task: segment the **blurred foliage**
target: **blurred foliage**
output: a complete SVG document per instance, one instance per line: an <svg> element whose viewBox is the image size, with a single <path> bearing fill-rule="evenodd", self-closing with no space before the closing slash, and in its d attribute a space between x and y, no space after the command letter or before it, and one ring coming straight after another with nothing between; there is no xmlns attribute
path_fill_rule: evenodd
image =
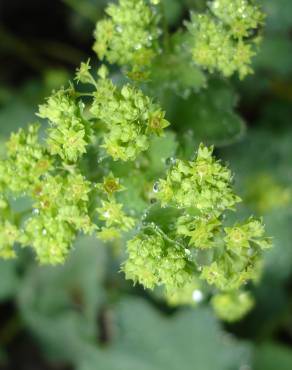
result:
<svg viewBox="0 0 292 370"><path fill-rule="evenodd" d="M173 58L172 78L181 77L179 91L186 89L182 95L177 93L178 86L168 86L168 93L162 96L158 86L151 87L163 102L170 120L186 146L181 148L171 134L152 142L149 152L140 160L151 162L151 171L143 174L144 178L128 179L129 168L127 163L119 168L119 174L130 191L120 195L130 208L139 213L145 206L135 184L149 182L149 188L145 189L144 198L153 196L150 184L161 172L166 160L181 152L190 157L187 148L203 140L209 144L215 144L218 155L229 164L236 174L235 183L238 192L245 201L240 210L243 218L250 213L263 214L268 234L274 236L274 247L266 254L263 280L254 288L255 308L241 323L223 326L207 307L208 297L204 297L198 308L175 309L165 306L158 293L149 295L139 288L128 285L119 272L119 261L114 258L116 251L85 237L79 239L70 258L62 268L39 268L27 252L21 250L21 258L15 262L0 262L0 369L6 370L39 369L116 370L162 370L166 369L231 370L292 370L292 163L291 128L292 106L292 0L261 0L267 16L262 48L254 64L255 74L239 84L236 78L230 83L215 76L209 81L211 88L205 89L203 77L195 71L183 71L180 67L181 60ZM51 90L65 84L81 61L91 53L92 35L95 22L100 18L107 1L98 0L30 1L22 2L12 0L0 2L0 53L2 72L0 82L0 156L4 151L3 142L10 132L35 120L35 107ZM203 0L164 0L166 19L172 30L178 29L188 7L201 10L207 3ZM153 73L160 75L162 85L164 66L159 64ZM196 83L200 94L189 89Z"/></svg>

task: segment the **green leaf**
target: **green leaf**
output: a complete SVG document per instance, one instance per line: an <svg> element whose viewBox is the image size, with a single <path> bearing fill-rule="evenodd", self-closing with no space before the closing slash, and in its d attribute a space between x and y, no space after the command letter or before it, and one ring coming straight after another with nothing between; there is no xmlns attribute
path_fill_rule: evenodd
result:
<svg viewBox="0 0 292 370"><path fill-rule="evenodd" d="M292 352L290 348L286 347L273 343L265 343L256 348L255 354L255 362L254 369L257 370L291 370L292 366Z"/></svg>
<svg viewBox="0 0 292 370"><path fill-rule="evenodd" d="M292 25L292 20L291 16L292 10L292 2L289 0L276 0L278 1L270 0L261 0L263 7L264 12L267 14L266 21L266 27L268 31L277 32L289 31Z"/></svg>
<svg viewBox="0 0 292 370"><path fill-rule="evenodd" d="M290 38L277 35L272 36L268 36L264 39L259 52L255 60L255 68L265 70L263 71L271 72L274 74L282 76L286 76L290 74L292 70L292 46ZM292 6L291 11L292 13Z"/></svg>
<svg viewBox="0 0 292 370"><path fill-rule="evenodd" d="M149 170L155 174L159 176L165 169L167 160L175 156L178 145L174 132L169 131L162 137L155 137L151 140L149 148L147 154L150 160Z"/></svg>
<svg viewBox="0 0 292 370"><path fill-rule="evenodd" d="M239 341L223 332L217 321L208 309L201 308L183 311L169 318L164 317L141 300L133 299L127 299L118 306L116 319L119 330L118 336L111 346L102 351L93 353L81 362L79 370L96 370L97 363L100 369L113 370L175 370L179 369L188 370L217 370L238 369L242 366L250 364L250 347L245 343Z"/></svg>
<svg viewBox="0 0 292 370"><path fill-rule="evenodd" d="M0 260L0 277L1 275L0 284L0 301L3 301L13 297L16 292L19 285L19 279L17 271L17 263L15 260L3 261L5 260Z"/></svg>
<svg viewBox="0 0 292 370"><path fill-rule="evenodd" d="M196 143L203 142L206 144L224 145L229 144L241 138L245 131L245 125L242 119L235 113L234 108L236 101L236 97L231 89L227 85L220 81L212 81L206 90L201 91L200 94L192 94L186 99L180 98L174 95L168 94L165 98L165 103L164 107L168 115L168 120L181 132L188 132L193 134Z"/></svg>
<svg viewBox="0 0 292 370"><path fill-rule="evenodd" d="M76 243L75 249L64 266L52 267L41 267L33 266L28 272L19 293L18 301L22 317L26 325L39 340L47 354L56 359L77 359L82 356L84 343L89 343L95 340L98 335L97 324L97 312L104 299L104 292L102 286L106 264L104 247L96 242L95 238L83 237Z"/></svg>
<svg viewBox="0 0 292 370"><path fill-rule="evenodd" d="M29 106L21 101L15 100L15 101L7 105L0 110L0 136L8 137L11 132L16 130L22 127L26 127L28 122L37 120L34 114L34 107Z"/></svg>

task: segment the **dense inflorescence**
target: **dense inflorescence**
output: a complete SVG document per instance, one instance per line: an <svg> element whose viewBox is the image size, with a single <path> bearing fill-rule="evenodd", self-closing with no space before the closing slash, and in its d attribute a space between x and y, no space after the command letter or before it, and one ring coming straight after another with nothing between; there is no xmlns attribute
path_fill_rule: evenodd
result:
<svg viewBox="0 0 292 370"><path fill-rule="evenodd" d="M142 91L127 84L122 87L122 89L118 89L108 78L99 80L90 111L94 118L102 122L107 127L107 132L104 136L104 142L103 146L108 154L112 156L114 160L120 159L124 161L134 160L140 152L147 150L149 146L149 138L153 135L162 135L164 129L169 125L168 121L164 118L164 113L157 104L153 103L149 97L144 95Z"/></svg>
<svg viewBox="0 0 292 370"><path fill-rule="evenodd" d="M97 82L90 73L89 63L82 63L76 77L79 82L90 83L94 88L89 109L85 113L85 105L79 94L72 86L68 90L62 89L53 93L39 109L38 116L49 121L43 140L39 137L39 124L29 125L27 132L22 129L12 135L7 143L7 157L0 162L1 188L1 207L4 211L1 221L2 256L7 258L16 255L12 247L15 242L25 245L29 245L35 250L38 260L42 263L58 264L64 261L78 233L93 234L104 240L111 240L134 227L135 221L124 212L123 207L116 199L114 193L120 190L119 180L112 175L104 176L102 185L97 182L90 181L82 171L82 162L86 156L88 148L93 147L101 151L105 149L107 156L115 160L129 161L134 159L149 146L150 137L163 135L163 129L170 124L164 119L164 113L159 106L137 89L129 85L118 89L107 76L107 69L103 66L98 72L99 78ZM31 207L17 225L11 208L6 199L12 193L16 196L30 199ZM95 141L99 135L100 141Z"/></svg>
<svg viewBox="0 0 292 370"><path fill-rule="evenodd" d="M263 24L264 16L259 7L251 1L245 0L214 0L210 5L210 11L204 14L193 13L190 21L187 26L193 36L192 41L192 52L193 60L199 65L211 72L217 71L221 72L224 76L229 77L237 71L241 79L252 72L251 63L252 58L256 53L256 49L259 38L255 35L255 31Z"/></svg>
<svg viewBox="0 0 292 370"><path fill-rule="evenodd" d="M214 0L205 14L193 14L188 29L173 35L160 35L159 23L162 13L157 1L121 0L116 4L110 4L106 11L108 18L98 22L95 33L96 41L94 49L102 61L120 65L127 74L114 79L104 64L95 71L89 61L82 63L76 74L76 83L55 91L39 108L37 115L45 121L43 127L36 123L11 135L7 143L6 157L0 159L0 257L11 258L16 256L15 246L31 246L41 264L59 264L64 262L78 234L92 234L104 241L122 245L127 240L127 259L121 267L127 278L149 289L163 287L166 298L170 304L197 304L206 297L213 296L211 303L219 317L230 321L238 319L252 307L252 297L241 288L249 281L256 281L260 276L263 250L270 248L270 239L266 238L262 220L253 218L234 223L229 216L241 200L232 188L233 176L230 170L213 156L213 147L208 148L201 143L193 160L169 158L166 175L164 162L170 153L183 152L185 144L179 145L181 137L170 132L163 138L165 130L170 124L166 118L166 113L152 96L160 96L154 82L147 80L156 77L160 90L168 92L173 85L176 94L183 96L185 87L189 94L207 86L207 79L200 67L229 76L237 71L242 78L251 71L250 60L254 52L255 38L252 33L263 23L263 15L255 4L246 0ZM17 199L26 205L21 210L17 209ZM131 84L129 77L136 82Z"/></svg>
<svg viewBox="0 0 292 370"><path fill-rule="evenodd" d="M139 76L158 52L158 45L157 41L159 37L160 31L158 25L159 21L159 17L154 5L155 2L151 2L139 0L120 0L119 4L111 4L107 7L106 12L109 18L98 22L96 27L95 34L96 41L94 45L94 49L98 55L100 59L105 59L112 63L116 63L122 66L126 66L131 67L131 76Z"/></svg>
<svg viewBox="0 0 292 370"><path fill-rule="evenodd" d="M231 185L232 181L232 175L230 170L224 166L212 156L212 150L201 145L195 159L190 162L179 160L169 169L166 177L154 185L162 211L159 222L154 224L150 216L148 216L149 222L144 223L142 229L136 237L128 242L128 251L129 257L124 266L126 277L139 282L148 288L163 285L166 290L166 294L171 296L180 289L185 292L194 277L205 281L217 291L221 291L233 297L241 287L249 281L256 281L260 275L262 251L270 247L270 239L265 237L264 227L261 220L251 218L244 222L229 226L226 217L229 211L234 211L236 203L241 200L234 192ZM221 302L219 298L214 301L218 310ZM164 217L168 225L158 225ZM177 213L173 213L172 209L178 209ZM246 304L246 309L252 307ZM156 206L153 213L158 211Z"/></svg>

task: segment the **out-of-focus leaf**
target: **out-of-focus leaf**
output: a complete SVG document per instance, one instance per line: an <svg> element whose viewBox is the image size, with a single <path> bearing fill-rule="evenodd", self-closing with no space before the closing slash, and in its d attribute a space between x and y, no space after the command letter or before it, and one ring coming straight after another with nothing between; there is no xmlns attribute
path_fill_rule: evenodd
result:
<svg viewBox="0 0 292 370"><path fill-rule="evenodd" d="M176 96L168 94L165 98L165 106L169 121L181 132L192 132L197 143L201 141L207 144L214 144L218 146L234 142L241 138L245 130L245 125L242 119L235 113L234 108L236 101L236 97L231 88L221 81L212 81L206 90L202 90L199 94L192 94L186 99L180 98Z"/></svg>
<svg viewBox="0 0 292 370"><path fill-rule="evenodd" d="M167 22L170 26L174 25L179 21L183 14L184 6L183 1L179 0L165 0L161 3L163 3L164 8L163 8Z"/></svg>
<svg viewBox="0 0 292 370"><path fill-rule="evenodd" d="M189 41L189 37L185 34L181 33L177 33L168 40L167 52L166 51L156 58L152 67L151 66L150 86L153 90L150 94L166 94L167 95L172 92L183 97L188 97L193 92L197 92L206 86L206 77L204 72L192 61L188 45ZM168 6L164 5L165 9Z"/></svg>
<svg viewBox="0 0 292 370"><path fill-rule="evenodd" d="M283 76L287 76L292 70L292 43L290 39L279 35L275 35L273 36L267 36L263 41L261 45L260 50L255 60L255 68L262 69L275 75ZM292 13L292 5L291 7L291 15Z"/></svg>
<svg viewBox="0 0 292 370"><path fill-rule="evenodd" d="M254 369L257 370L292 370L292 352L290 348L279 345L272 343L266 343L256 348L255 353L255 364Z"/></svg>
<svg viewBox="0 0 292 370"><path fill-rule="evenodd" d="M0 301L3 301L13 297L16 293L19 284L19 280L17 270L17 265L16 261L12 260L8 261L0 260Z"/></svg>
<svg viewBox="0 0 292 370"><path fill-rule="evenodd" d="M98 309L104 300L104 292L102 286L106 264L104 247L98 244L95 238L83 237L76 243L75 249L63 267L45 267L33 266L27 273L20 290L18 300L21 314L25 323L43 346L45 351L52 357L70 360L82 356L84 345L96 340L98 335L97 322Z"/></svg>
<svg viewBox="0 0 292 370"><path fill-rule="evenodd" d="M164 171L166 167L166 161L171 158L175 156L178 145L175 135L173 132L168 131L163 137L156 137L152 139L149 150L147 153L151 163L149 167L149 170L157 175Z"/></svg>
<svg viewBox="0 0 292 370"><path fill-rule="evenodd" d="M291 228L292 222L292 212L288 210L275 210L275 211L265 216L266 229L269 234L273 236L273 247L266 255L266 273L273 276L274 279L287 279L291 273L292 269L292 232Z"/></svg>
<svg viewBox="0 0 292 370"><path fill-rule="evenodd" d="M292 10L292 2L289 0L261 0L263 7L264 12L267 14L266 21L266 26L268 31L287 31L291 28L292 24L292 16L291 18Z"/></svg>
<svg viewBox="0 0 292 370"><path fill-rule="evenodd" d="M204 308L183 311L169 318L164 317L146 304L142 300L128 299L120 304L117 309L117 323L119 334L111 346L102 351L92 353L83 360L78 369L83 370L175 370L179 369L188 370L218 370L237 369L241 367L250 365L250 346L237 340L223 331L210 311Z"/></svg>
<svg viewBox="0 0 292 370"><path fill-rule="evenodd" d="M30 106L20 101L15 100L15 101L0 109L0 136L4 136L7 137L11 132L16 130L21 127L26 127L28 123L36 120L35 113L35 107Z"/></svg>

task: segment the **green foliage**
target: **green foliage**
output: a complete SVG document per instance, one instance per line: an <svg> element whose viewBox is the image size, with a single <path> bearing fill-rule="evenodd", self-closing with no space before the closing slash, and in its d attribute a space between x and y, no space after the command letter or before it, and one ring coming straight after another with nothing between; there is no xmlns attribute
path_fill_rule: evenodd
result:
<svg viewBox="0 0 292 370"><path fill-rule="evenodd" d="M239 292L240 288L249 281L257 281L260 276L263 250L270 247L270 239L266 238L262 220L251 217L244 221L229 216L241 199L232 188L233 176L229 168L213 156L213 148L198 143L202 141L224 143L238 138L244 132L242 119L234 111L235 96L228 85L217 79L210 79L201 67L212 72L217 70L227 77L237 71L242 78L251 71L250 66L256 40L252 33L263 23L262 13L254 3L243 0L230 2L214 0L205 14L193 13L191 21L186 28L170 34L164 12L165 4L158 5L159 1L122 0L106 8L107 18L97 23L94 49L103 63L117 64L125 74L112 73L105 64L95 67L89 60L80 64L75 77L76 82L54 91L39 108L37 116L46 121L43 131L37 122L11 135L7 143L7 150L0 162L1 215L0 222L0 255L5 258L14 258L16 245L31 247L40 263L55 265L65 263L74 241L80 234L97 237L120 251L127 245L126 259L121 266L127 278L150 289L163 286L166 299L173 305L184 304L197 304L206 296L215 294L214 307L219 316L226 320L239 319L251 306L248 294ZM26 200L27 207L19 212L13 201ZM188 141L184 139L192 127L193 119L197 125ZM172 131L165 131L170 125L168 115L176 121ZM239 300L242 307L235 311L234 306ZM191 161L196 146L198 151ZM170 108L168 114L162 107Z"/></svg>
<svg viewBox="0 0 292 370"><path fill-rule="evenodd" d="M275 368L275 366L282 370L290 370L292 363L292 357L291 352L288 348L288 346L279 345L272 343L265 343L260 345L257 352L255 359L255 370L271 370Z"/></svg>
<svg viewBox="0 0 292 370"><path fill-rule="evenodd" d="M190 309L165 318L148 304L144 303L142 299L128 297L116 304L104 307L105 297L102 277L106 260L102 248L97 248L94 241L86 238L79 240L79 248L73 252L62 269L58 267L35 268L30 270L19 294L18 302L25 321L51 359L72 362L77 369L86 370L97 369L118 370L123 366L130 370L143 369L152 370L177 369L178 365L185 369L193 369L194 360L202 370L223 369L249 363L251 355L251 349L249 345L232 337L228 337L208 308L198 308L195 315ZM98 308L108 318L109 342L106 346L99 343L95 338L100 336L102 328L96 327L94 314ZM210 357L210 350L215 355Z"/></svg>
<svg viewBox="0 0 292 370"><path fill-rule="evenodd" d="M96 239L88 237L80 237L76 243L76 249L71 253L64 266L31 266L23 280L17 299L21 314L25 322L46 349L48 355L75 362L82 358L87 345L95 338L96 311L101 307L104 300L103 282L106 263L105 250L96 245Z"/></svg>

